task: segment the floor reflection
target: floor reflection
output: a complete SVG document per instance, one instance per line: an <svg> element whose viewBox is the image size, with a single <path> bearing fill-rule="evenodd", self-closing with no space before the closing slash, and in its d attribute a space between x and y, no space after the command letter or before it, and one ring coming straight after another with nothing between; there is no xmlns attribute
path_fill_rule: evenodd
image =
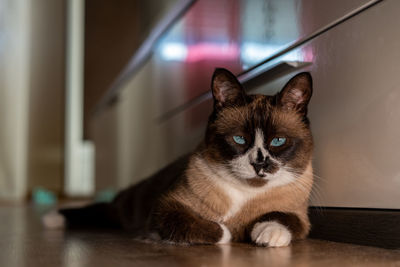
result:
<svg viewBox="0 0 400 267"><path fill-rule="evenodd" d="M307 240L296 242L289 247L275 248L257 247L253 245L236 243L232 244L215 246L184 246L139 242L132 237L121 232L101 231L68 231L68 232L43 229L40 220L40 212L31 208L30 207L1 207L0 212L0 266L13 267L23 267L70 266L74 267L89 266L101 267L106 266L217 266L230 267L253 266L381 266L395 266L400 263L400 250L390 250L315 240Z"/></svg>

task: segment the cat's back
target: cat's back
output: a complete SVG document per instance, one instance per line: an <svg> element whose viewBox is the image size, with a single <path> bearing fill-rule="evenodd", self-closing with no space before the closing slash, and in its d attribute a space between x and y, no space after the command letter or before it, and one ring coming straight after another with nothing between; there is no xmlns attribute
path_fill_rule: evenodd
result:
<svg viewBox="0 0 400 267"><path fill-rule="evenodd" d="M145 226L147 220L150 214L162 195L169 191L183 176L190 160L191 154L186 154L165 167L153 175L136 184L129 187L118 194L112 204L115 210L117 211L120 223L126 229L139 229Z"/></svg>

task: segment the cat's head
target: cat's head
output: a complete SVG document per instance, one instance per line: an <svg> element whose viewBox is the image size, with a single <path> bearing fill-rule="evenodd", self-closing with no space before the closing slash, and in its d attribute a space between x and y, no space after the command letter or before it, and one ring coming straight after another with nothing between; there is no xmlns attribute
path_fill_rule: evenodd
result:
<svg viewBox="0 0 400 267"><path fill-rule="evenodd" d="M313 144L312 137L307 116L307 106L312 94L312 79L309 73L300 73L293 77L280 92L273 96L259 95L248 95L234 75L225 69L216 69L212 79L211 87L214 100L214 110L209 119L205 141L206 145L205 156L210 160L225 168L236 178L253 186L261 186L267 183L282 185L289 183L304 172L311 159Z"/></svg>

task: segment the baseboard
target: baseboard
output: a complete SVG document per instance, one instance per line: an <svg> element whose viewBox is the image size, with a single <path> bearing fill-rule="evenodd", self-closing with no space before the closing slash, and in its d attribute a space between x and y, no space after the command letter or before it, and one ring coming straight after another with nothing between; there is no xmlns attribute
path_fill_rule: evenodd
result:
<svg viewBox="0 0 400 267"><path fill-rule="evenodd" d="M312 238L348 243L371 246L394 249L400 249L400 210L378 209L346 208L320 207L309 207L309 214L312 227L309 237Z"/></svg>

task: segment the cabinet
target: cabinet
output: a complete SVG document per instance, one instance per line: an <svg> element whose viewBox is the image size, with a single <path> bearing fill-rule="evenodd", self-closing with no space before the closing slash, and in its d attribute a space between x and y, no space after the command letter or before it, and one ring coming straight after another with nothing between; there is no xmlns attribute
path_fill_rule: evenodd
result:
<svg viewBox="0 0 400 267"><path fill-rule="evenodd" d="M286 38L282 44L287 46L299 40L307 40L304 44L266 62L265 67L284 61L313 62L301 71L311 71L314 78L315 91L310 106L310 116L315 139L315 160L316 186L312 201L312 205L337 207L400 208L400 172L397 166L400 155L400 127L397 122L400 115L399 67L400 57L400 37L398 33L400 2L395 0L384 0L309 39L315 31L368 4L377 1L322 1L293 1L285 1L285 5L293 5L288 9L275 9L284 14L296 14L296 27L298 35ZM109 156L106 149L101 155L103 162L114 162L116 171L114 182L122 187L143 178L194 148L203 137L205 127L212 103L208 93L210 77L215 66L231 68L239 74L247 70L242 57L233 57L229 60L213 60L203 53L203 60L191 60L166 59L161 50L156 50L152 57L126 85L121 92L119 104L95 118L94 127L98 137L103 131L102 123L113 113L117 119L114 123L113 141L106 144L116 150ZM158 49L169 42L182 43L189 47L206 35L207 31L198 31L209 24L204 21L198 25L192 21L189 28L191 39L177 38L184 30L184 19L199 4L208 1L199 1L177 23L159 44ZM278 78L264 80L264 84L255 88L249 88L250 92L272 94L278 91L288 79L301 69L290 72L280 73ZM242 44L251 39L245 29L246 21L238 21L244 35L228 35L226 42ZM231 7L230 12L245 10L243 5L254 1L242 1L240 7ZM163 121L158 119L177 107L182 107ZM101 152L102 141L100 137L96 145ZM204 7L199 14L207 14L208 8ZM260 38L260 43L268 44L268 40ZM226 22L221 27L230 27ZM262 25L253 25L261 29ZM211 33L216 32L208 28Z"/></svg>
<svg viewBox="0 0 400 267"><path fill-rule="evenodd" d="M320 206L400 209L400 170L399 166L400 152L400 127L399 123L400 113L400 37L398 30L400 23L398 16L400 9L400 1L388 0L377 5L321 35L291 53L299 60L312 60L312 65L304 69L312 73L314 80L314 94L310 104L309 112L315 141L314 165L316 177L316 188L312 204ZM291 73L271 83L260 87L256 91L267 93L278 89L293 74ZM283 60L278 57L276 61Z"/></svg>

